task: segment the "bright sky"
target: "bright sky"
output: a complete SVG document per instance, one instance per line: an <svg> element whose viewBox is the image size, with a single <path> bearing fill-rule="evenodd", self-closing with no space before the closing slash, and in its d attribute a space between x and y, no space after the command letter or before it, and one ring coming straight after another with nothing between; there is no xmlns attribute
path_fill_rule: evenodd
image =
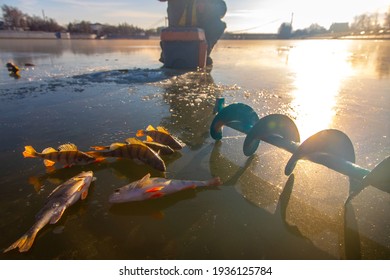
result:
<svg viewBox="0 0 390 280"><path fill-rule="evenodd" d="M334 22L352 22L354 17L361 14L378 12L383 13L387 12L390 6L389 0L270 0L225 0L228 7L228 12L224 19L228 26L227 31L248 30L245 32L254 32L275 33L282 22L290 22L292 12L294 16L293 29L299 29L308 27L313 23L317 23L327 28ZM70 22L84 20L92 22L107 23L115 25L126 22L146 29L163 25L166 12L166 3L154 0L30 0L1 0L0 5L4 4L18 8L25 13L42 17L42 10L47 17L55 19L59 24L66 25Z"/></svg>

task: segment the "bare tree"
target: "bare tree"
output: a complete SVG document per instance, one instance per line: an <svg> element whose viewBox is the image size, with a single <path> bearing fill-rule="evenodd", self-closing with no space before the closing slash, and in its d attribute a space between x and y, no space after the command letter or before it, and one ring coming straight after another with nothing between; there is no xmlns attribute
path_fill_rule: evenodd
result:
<svg viewBox="0 0 390 280"><path fill-rule="evenodd" d="M354 17L354 21L351 25L351 29L358 32L364 31L366 32L373 31L378 32L381 28L380 20L380 16L379 13L373 13L371 14L362 14ZM388 14L385 14L385 21L384 26L382 27L386 28L386 24L388 25L389 23L385 23L390 20L386 18L390 17L389 16L389 12Z"/></svg>
<svg viewBox="0 0 390 280"><path fill-rule="evenodd" d="M27 15L26 15L21 11L17 8L6 5L3 5L2 8L3 17L4 23L4 27L7 29L26 29L27 27Z"/></svg>

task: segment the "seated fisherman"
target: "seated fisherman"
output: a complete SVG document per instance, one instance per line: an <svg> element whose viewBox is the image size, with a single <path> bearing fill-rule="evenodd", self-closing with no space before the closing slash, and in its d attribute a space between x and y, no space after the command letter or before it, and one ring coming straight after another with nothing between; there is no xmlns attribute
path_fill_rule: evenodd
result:
<svg viewBox="0 0 390 280"><path fill-rule="evenodd" d="M194 26L202 28L205 32L206 39L208 44L208 50L207 65L211 65L212 61L209 55L226 28L226 23L221 20L225 15L227 10L226 3L222 0L158 0L162 2L168 2L168 10L167 8L169 26L172 27Z"/></svg>

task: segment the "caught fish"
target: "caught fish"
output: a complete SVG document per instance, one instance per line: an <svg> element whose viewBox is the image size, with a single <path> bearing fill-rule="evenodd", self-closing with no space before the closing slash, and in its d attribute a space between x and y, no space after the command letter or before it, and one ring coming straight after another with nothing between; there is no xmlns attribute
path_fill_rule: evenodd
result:
<svg viewBox="0 0 390 280"><path fill-rule="evenodd" d="M134 138L128 138L128 144L122 143L112 143L108 150L105 150L106 146L92 146L97 151L92 151L88 152L88 154L98 158L116 157L117 158L129 158L134 160L138 160L149 165L158 170L164 172L166 171L166 167L164 162L158 154L143 143L139 140Z"/></svg>
<svg viewBox="0 0 390 280"><path fill-rule="evenodd" d="M170 147L166 145L161 144L156 142L142 141L141 142L143 143L154 151L158 153L160 155L169 155L174 153L175 151ZM110 146L94 146L90 147L93 148L95 150L109 150L110 148ZM133 138L129 138L125 140L129 145L134 138Z"/></svg>
<svg viewBox="0 0 390 280"><path fill-rule="evenodd" d="M19 252L25 252L29 250L33 244L34 241L37 234L47 223L54 224L61 218L65 210L80 199L84 200L87 196L89 187L94 178L92 170L87 172L83 172L73 177L54 189L48 197L44 207L40 210L36 216L36 222L25 234L5 250L4 253L14 249L19 248Z"/></svg>
<svg viewBox="0 0 390 280"><path fill-rule="evenodd" d="M142 141L142 143L143 143L156 152L161 155L169 155L174 153L175 152L170 146L162 144L157 142L151 141ZM130 143L132 138L125 139L127 143Z"/></svg>
<svg viewBox="0 0 390 280"><path fill-rule="evenodd" d="M153 126L149 125L146 129L147 130L138 130L136 134L137 137L147 136L147 141L152 141L160 143L168 146L175 150L180 150L186 145L183 143L175 137L170 134L169 133L165 128L158 126L156 130Z"/></svg>
<svg viewBox="0 0 390 280"><path fill-rule="evenodd" d="M70 143L68 144L64 144L58 147L58 150L53 149L55 148L50 147L43 150L42 153L37 152L32 146L26 146L23 155L26 158L34 158L38 157L44 159L44 165L48 167L53 166L57 162L62 164L65 166L79 165L83 165L91 163L96 161L96 158L86 153L79 151L76 145Z"/></svg>
<svg viewBox="0 0 390 280"><path fill-rule="evenodd" d="M219 177L212 178L211 180L205 181L172 180L157 177L153 178L150 177L150 174L148 174L139 180L131 183L115 190L113 194L109 198L109 203L120 203L134 201L141 201L160 197L183 190L188 189L192 189L198 187L214 186L218 186L222 184L222 183Z"/></svg>

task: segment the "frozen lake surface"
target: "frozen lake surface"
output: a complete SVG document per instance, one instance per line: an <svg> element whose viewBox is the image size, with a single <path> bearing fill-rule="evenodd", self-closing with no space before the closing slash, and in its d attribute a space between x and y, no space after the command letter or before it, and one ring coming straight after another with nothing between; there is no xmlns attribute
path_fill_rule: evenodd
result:
<svg viewBox="0 0 390 280"><path fill-rule="evenodd" d="M187 72L163 69L158 61L160 55L159 40L125 40L0 40L0 113L0 232L0 248L5 249L31 227L48 194L58 185L83 170L93 170L97 180L92 184L88 197L68 209L57 224L47 226L40 231L30 251L22 254L15 250L1 255L2 259L358 259L390 259L390 190L368 186L344 206L352 189L346 176L309 161L299 161L291 177L284 176L284 168L291 154L266 143L262 144L253 157L248 158L241 152L245 135L228 128L224 128L224 139L216 143L209 134L216 97L224 97L227 104L242 102L252 107L260 117L275 113L285 114L296 122L302 141L320 130L330 128L339 129L349 136L354 146L357 164L371 170L390 154L390 41L329 40L275 41L220 41L212 53L215 66L207 71ZM110 160L85 166L77 166L47 171L40 159L22 158L23 146L30 145L39 150L71 142L84 152L94 145L108 145L134 136L137 130L145 128L149 125L165 127L185 143L186 147L173 155L163 157L167 167L166 174L128 160ZM217 188L189 190L152 201L111 205L107 199L115 189L143 177L148 172L154 175L177 179L206 180L216 175L225 183ZM22 68L19 80L9 76L5 64L11 60ZM35 64L27 68L26 63Z"/></svg>

